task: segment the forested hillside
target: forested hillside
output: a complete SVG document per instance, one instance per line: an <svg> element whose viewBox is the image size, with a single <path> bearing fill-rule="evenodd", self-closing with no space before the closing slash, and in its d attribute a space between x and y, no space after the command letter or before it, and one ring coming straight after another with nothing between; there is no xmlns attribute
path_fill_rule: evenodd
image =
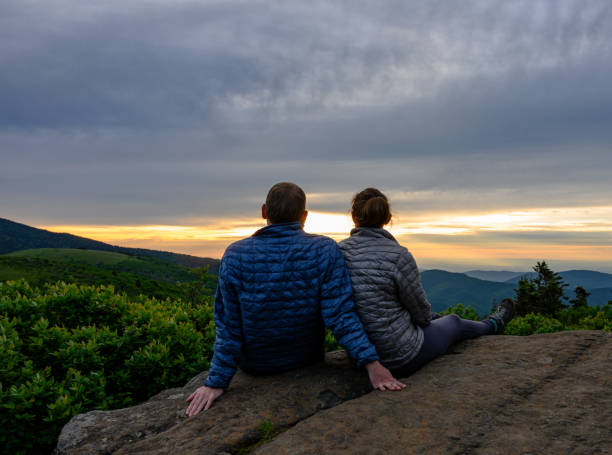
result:
<svg viewBox="0 0 612 455"><path fill-rule="evenodd" d="M472 277L462 273L453 273L441 270L426 270L421 273L423 286L434 311L441 311L458 303L471 306L481 315L487 314L495 302L499 303L503 298L513 296L522 276L531 279L538 275L534 272L521 274L505 282L495 281L488 281ZM559 273L560 278L567 284L565 291L568 298L573 298L575 288L579 286L585 289L589 293L588 300L588 305L605 305L612 297L612 274L583 270L572 270ZM496 272L478 271L481 276L496 276L488 274ZM513 272L500 272L504 274Z"/></svg>
<svg viewBox="0 0 612 455"><path fill-rule="evenodd" d="M211 273L217 273L220 260L216 259L204 258L183 254L146 249L121 247L66 233L56 233L14 222L7 219L0 218L0 254L29 249L50 248L62 248L95 250L115 252L140 257L151 257L187 267L203 267L208 266Z"/></svg>
<svg viewBox="0 0 612 455"><path fill-rule="evenodd" d="M172 263L150 257L136 257L119 253L91 250L49 248L45 249L24 250L0 256L0 281L26 279L31 285L36 286L62 281L84 285L112 285L119 292L125 293L129 296L137 296L142 294L159 299L174 298L186 298L195 291L195 287L201 286L202 291L212 295L216 286L216 276L207 273L207 268L195 268L191 269Z"/></svg>

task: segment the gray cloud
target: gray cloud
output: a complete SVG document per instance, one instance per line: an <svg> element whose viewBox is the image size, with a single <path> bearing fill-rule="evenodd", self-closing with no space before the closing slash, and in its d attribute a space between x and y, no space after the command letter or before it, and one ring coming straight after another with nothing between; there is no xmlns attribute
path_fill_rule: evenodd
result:
<svg viewBox="0 0 612 455"><path fill-rule="evenodd" d="M436 98L437 93L465 80L463 91L478 96L478 85L509 79L525 80L528 92L544 94L541 86L528 87L533 75L548 70L558 75L582 62L604 62L609 55L612 9L608 2L546 1L494 5L480 1L453 3L367 2L344 7L326 2L276 4L264 2L145 2L126 7L121 3L81 4L72 1L40 2L7 1L1 8L3 45L0 57L4 69L1 78L3 107L0 113L0 124L9 127L124 127L235 126L237 119L268 121L345 118L347 111L401 104L436 112L446 97Z"/></svg>
<svg viewBox="0 0 612 455"><path fill-rule="evenodd" d="M210 160L178 161L174 163L144 161L127 166L123 163L49 161L44 167L33 164L26 158L0 170L0 205L5 212L60 224L69 220L74 223L188 223L196 219L235 216L258 216L258 209L269 187L275 182L289 180L297 182L309 193L332 193L332 197L314 198L309 202L310 210L344 212L348 210L351 194L367 186L376 186L389 193L395 210L409 216L422 213L455 210L493 211L535 207L565 207L609 205L610 183L607 151L591 152L588 160L581 154L564 153L557 156L535 152L500 157L477 154L446 157L442 159L419 158L358 160L250 161Z"/></svg>
<svg viewBox="0 0 612 455"><path fill-rule="evenodd" d="M393 207L407 213L461 208L478 210L521 207L609 205L612 134L612 87L608 80L612 70L612 5L608 1L426 2L362 2L344 5L327 2L214 2L168 1L87 3L64 0L52 2L5 0L0 5L0 197L1 215L41 223L177 223L206 217L251 216L271 183L293 179L311 193L335 193L334 197L312 201L312 210L346 211L350 194L367 185L379 186L398 198Z"/></svg>

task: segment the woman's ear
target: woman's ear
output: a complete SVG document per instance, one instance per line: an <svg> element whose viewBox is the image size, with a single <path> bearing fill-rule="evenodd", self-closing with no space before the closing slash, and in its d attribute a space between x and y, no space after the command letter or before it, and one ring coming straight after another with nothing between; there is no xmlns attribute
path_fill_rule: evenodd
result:
<svg viewBox="0 0 612 455"><path fill-rule="evenodd" d="M351 212L351 216L354 224L356 228L357 226L358 228L358 225L356 217L354 212Z"/></svg>

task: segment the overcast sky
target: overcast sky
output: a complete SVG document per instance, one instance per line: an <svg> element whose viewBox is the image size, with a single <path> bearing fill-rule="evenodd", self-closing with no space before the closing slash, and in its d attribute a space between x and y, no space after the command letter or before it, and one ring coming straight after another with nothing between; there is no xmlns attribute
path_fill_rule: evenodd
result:
<svg viewBox="0 0 612 455"><path fill-rule="evenodd" d="M268 188L278 181L296 181L310 196L310 211L346 214L352 193L374 185L390 194L399 238L426 266L454 268L473 266L522 269L537 260L548 259L562 268L595 268L612 272L612 3L608 1L374 1L370 2L152 1L1 0L0 5L0 216L36 226L93 228L106 225L104 241L218 256L233 236L175 238L112 234L112 227L189 226L204 230L252 224ZM445 260L446 251L462 252L454 260Z"/></svg>

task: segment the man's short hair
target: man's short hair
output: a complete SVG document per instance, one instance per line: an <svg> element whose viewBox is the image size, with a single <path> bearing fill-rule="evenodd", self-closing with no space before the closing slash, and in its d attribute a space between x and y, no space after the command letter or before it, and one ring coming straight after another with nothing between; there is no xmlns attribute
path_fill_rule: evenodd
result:
<svg viewBox="0 0 612 455"><path fill-rule="evenodd" d="M286 182L282 182L274 185L268 192L265 204L266 206L266 217L272 224L299 221L305 211L306 197L302 189L294 183Z"/></svg>

